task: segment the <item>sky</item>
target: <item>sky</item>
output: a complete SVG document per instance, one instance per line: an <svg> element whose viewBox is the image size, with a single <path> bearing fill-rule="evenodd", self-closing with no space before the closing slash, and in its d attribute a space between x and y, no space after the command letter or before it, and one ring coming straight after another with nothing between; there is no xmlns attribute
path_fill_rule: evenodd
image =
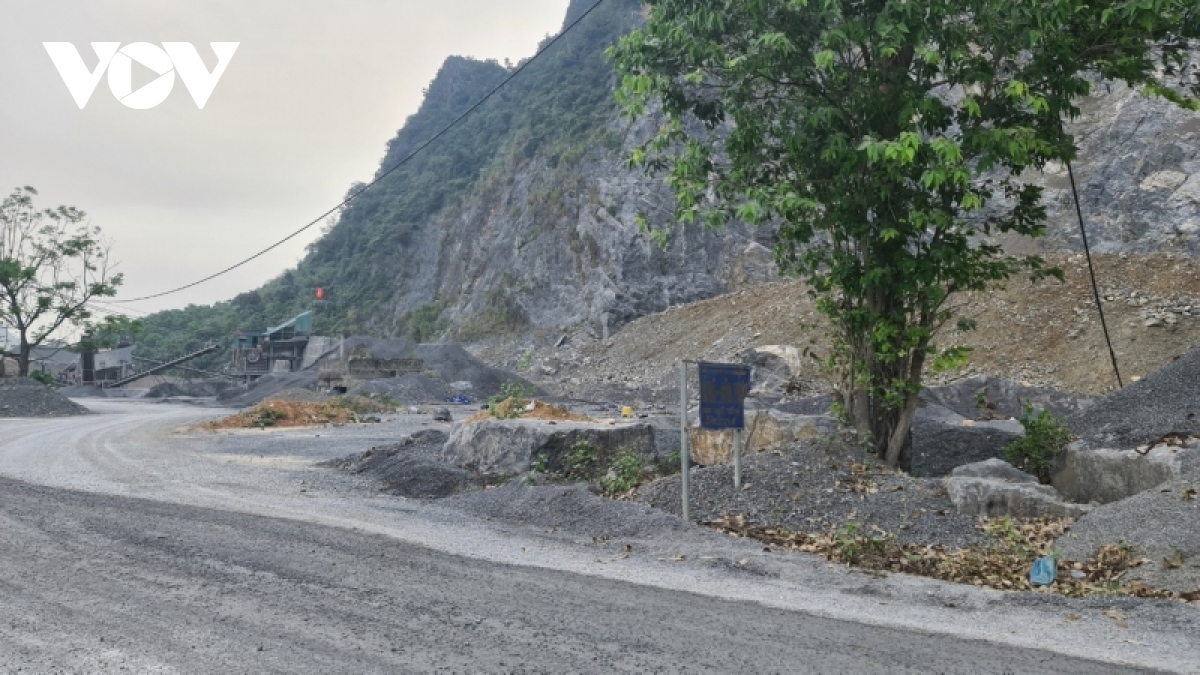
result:
<svg viewBox="0 0 1200 675"><path fill-rule="evenodd" d="M27 185L39 190L39 206L71 205L82 209L112 242L113 255L126 279L118 299L148 295L189 283L230 265L282 238L340 202L353 182L371 180L389 140L421 103L422 93L448 55L515 61L533 54L539 41L560 30L569 0L204 0L0 0L0 192ZM107 77L102 77L84 109L79 108L42 42L71 42L90 71L99 64L91 42L192 43L209 71L218 63L210 42L240 42L204 108L199 110L178 72L170 95L157 107L133 110L115 97ZM124 305L134 314L224 300L258 286L296 264L321 229L315 228L245 267L190 290L159 299ZM158 76L135 61L131 86L135 93Z"/></svg>

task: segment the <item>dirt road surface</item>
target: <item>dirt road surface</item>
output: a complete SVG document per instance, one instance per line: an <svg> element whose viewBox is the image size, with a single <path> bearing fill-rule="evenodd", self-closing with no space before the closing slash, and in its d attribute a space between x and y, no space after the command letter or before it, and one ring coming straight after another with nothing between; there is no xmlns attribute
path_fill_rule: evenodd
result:
<svg viewBox="0 0 1200 675"><path fill-rule="evenodd" d="M335 429L217 434L179 429L222 413L209 408L91 400L95 415L65 420L0 421L0 656L0 671L274 672L1130 672L1118 663L1183 672L1200 669L1200 641L1195 609L1173 604L1124 604L1122 626L1105 614L1113 605L1013 596L898 576L879 578L832 568L808 556L783 556L697 528L668 538L595 543L575 533L537 532L517 525L492 522L375 492L374 487L313 464L378 445L430 422L414 417L376 425Z"/></svg>

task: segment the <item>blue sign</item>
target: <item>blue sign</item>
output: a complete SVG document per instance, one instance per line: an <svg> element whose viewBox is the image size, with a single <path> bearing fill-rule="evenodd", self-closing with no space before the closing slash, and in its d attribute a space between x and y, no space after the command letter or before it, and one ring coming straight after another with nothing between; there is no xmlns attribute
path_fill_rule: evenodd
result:
<svg viewBox="0 0 1200 675"><path fill-rule="evenodd" d="M745 428L744 413L744 400L750 388L750 367L742 365L706 363L701 362L699 366L700 392L700 414L701 428L708 430L741 429Z"/></svg>

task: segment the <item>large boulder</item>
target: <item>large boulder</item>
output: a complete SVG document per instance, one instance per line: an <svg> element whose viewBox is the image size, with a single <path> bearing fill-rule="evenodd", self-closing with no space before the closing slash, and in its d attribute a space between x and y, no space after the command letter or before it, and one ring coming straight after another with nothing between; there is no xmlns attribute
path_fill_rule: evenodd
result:
<svg viewBox="0 0 1200 675"><path fill-rule="evenodd" d="M765 345L746 350L742 355L742 362L752 367L752 396L775 397L798 393L803 390L803 383L800 376L802 365L802 355L799 349L790 345Z"/></svg>
<svg viewBox="0 0 1200 675"><path fill-rule="evenodd" d="M1089 447L1085 441L1078 441L1068 446L1058 457L1050 481L1067 498L1080 502L1096 502L1104 504L1121 500L1154 488L1183 474L1185 462L1195 464L1200 453L1200 442L1193 441L1182 446L1164 443L1140 449L1121 450Z"/></svg>
<svg viewBox="0 0 1200 675"><path fill-rule="evenodd" d="M968 419L943 406L929 404L919 409L913 425L911 458L908 469L912 475L920 477L939 477L949 475L956 467L1003 457L1005 446L1023 437L1023 429L1018 422L1007 420L981 421Z"/></svg>
<svg viewBox="0 0 1200 675"><path fill-rule="evenodd" d="M939 405L967 418L978 419L999 419L1019 417L1023 412L1024 405L1027 401L1037 410L1045 409L1055 414L1064 416L1078 414L1089 409L1095 402L1096 398L1042 388L1002 379L983 376L975 376L951 384L927 388L920 393L922 403Z"/></svg>
<svg viewBox="0 0 1200 675"><path fill-rule="evenodd" d="M654 454L654 430L647 424L613 424L556 420L519 419L507 420L491 419L460 424L451 433L440 454L442 460L462 468L487 473L521 473L529 470L534 459L545 454L548 470L562 472L568 452L586 443L594 453L597 465L606 465L622 451L631 451L650 456Z"/></svg>
<svg viewBox="0 0 1200 675"><path fill-rule="evenodd" d="M984 478L1020 484L1033 483L1038 483L1038 479L1033 475L1023 472L1007 462L999 459L988 459L988 460L960 466L952 470L951 476L956 477Z"/></svg>
<svg viewBox="0 0 1200 675"><path fill-rule="evenodd" d="M1053 487L1025 482L1015 483L1004 479L967 476L952 476L942 479L949 497L961 515L992 517L1009 516L1022 518L1079 517L1088 512L1089 506L1063 502Z"/></svg>
<svg viewBox="0 0 1200 675"><path fill-rule="evenodd" d="M820 415L797 415L771 409L746 412L746 426L743 432L743 453L748 454L774 450L822 435L836 432L840 425L834 417ZM711 431L692 426L689 430L689 447L691 460L700 465L713 465L731 462L733 458L733 431Z"/></svg>

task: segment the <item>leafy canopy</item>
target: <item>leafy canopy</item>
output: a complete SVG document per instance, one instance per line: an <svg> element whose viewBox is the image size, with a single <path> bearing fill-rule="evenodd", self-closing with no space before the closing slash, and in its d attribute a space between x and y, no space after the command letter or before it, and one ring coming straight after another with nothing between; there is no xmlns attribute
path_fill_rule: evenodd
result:
<svg viewBox="0 0 1200 675"><path fill-rule="evenodd" d="M806 276L838 333L834 363L843 376L843 401L849 415L894 462L907 433L923 368L936 330L952 317L946 300L956 291L984 290L1024 269L1037 278L1062 273L1045 267L1041 258L1010 256L983 237L997 233L1041 236L1046 216L1039 187L1021 179L1024 172L1071 160L1077 151L1061 120L1079 115L1076 101L1089 93L1094 77L1119 79L1194 109L1200 89L1188 71L1188 43L1200 25L1194 0L649 0L648 23L609 52L624 77L618 97L632 116L661 111L667 118L656 137L633 155L633 163L664 173L677 194L677 218L717 225L731 218L779 224L777 255L783 272ZM962 349L941 353L945 365L962 361Z"/></svg>
<svg viewBox="0 0 1200 675"><path fill-rule="evenodd" d="M113 297L124 278L111 269L108 244L103 240L99 228L85 223L86 214L74 207L60 206L54 209L39 209L34 205L35 189L27 186L15 190L0 202L0 321L14 328L19 336L19 358L21 375L27 375L30 349L42 344L63 326L83 326L91 315L88 304L94 298Z"/></svg>

